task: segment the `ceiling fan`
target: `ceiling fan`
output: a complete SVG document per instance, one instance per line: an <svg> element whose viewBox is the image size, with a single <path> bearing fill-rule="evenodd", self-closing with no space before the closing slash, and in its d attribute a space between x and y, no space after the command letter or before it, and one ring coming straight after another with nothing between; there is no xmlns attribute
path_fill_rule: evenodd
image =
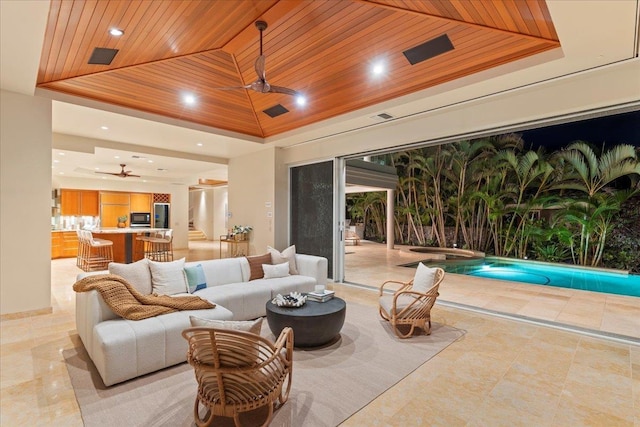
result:
<svg viewBox="0 0 640 427"><path fill-rule="evenodd" d="M103 174L107 174L120 177L122 178L133 177L141 177L138 175L133 175L131 172L133 171L125 171L126 164L120 164L121 168L121 171L117 173L103 172L97 172L97 171L94 173Z"/></svg>
<svg viewBox="0 0 640 427"><path fill-rule="evenodd" d="M263 54L263 32L268 26L265 21L256 21L255 24L256 28L260 31L260 55L256 60L254 66L258 79L247 85L235 87L228 87L216 88L224 90L243 89L247 89L262 93L281 93L298 97L303 97L300 93L292 89L284 87L272 85L267 82L266 77L265 64L266 58Z"/></svg>

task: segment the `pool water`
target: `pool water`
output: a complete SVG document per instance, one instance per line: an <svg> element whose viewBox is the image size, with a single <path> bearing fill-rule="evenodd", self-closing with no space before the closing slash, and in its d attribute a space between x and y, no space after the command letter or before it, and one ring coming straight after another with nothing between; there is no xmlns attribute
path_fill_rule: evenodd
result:
<svg viewBox="0 0 640 427"><path fill-rule="evenodd" d="M456 261L424 261L426 265L442 267L447 272L501 280L507 280L539 285L544 285L640 297L640 275L604 271L593 269L543 263L532 261L513 260L494 257L488 257L478 260Z"/></svg>

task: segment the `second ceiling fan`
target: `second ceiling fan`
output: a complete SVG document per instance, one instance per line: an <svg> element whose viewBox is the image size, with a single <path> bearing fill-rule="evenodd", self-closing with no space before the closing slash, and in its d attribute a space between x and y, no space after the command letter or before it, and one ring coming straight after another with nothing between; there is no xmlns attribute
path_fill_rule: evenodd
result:
<svg viewBox="0 0 640 427"><path fill-rule="evenodd" d="M254 67L258 78L253 82L243 86L217 88L222 90L247 89L262 93L280 93L290 95L297 97L298 103L301 103L304 98L300 93L295 90L288 88L269 84L266 79L266 72L265 68L266 58L263 52L263 32L268 26L265 21L256 21L255 24L260 33L260 54L255 62Z"/></svg>

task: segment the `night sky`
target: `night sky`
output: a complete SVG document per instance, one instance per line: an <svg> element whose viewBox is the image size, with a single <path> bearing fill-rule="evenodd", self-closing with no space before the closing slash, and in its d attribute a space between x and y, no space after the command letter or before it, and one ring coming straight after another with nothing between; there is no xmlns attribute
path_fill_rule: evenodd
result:
<svg viewBox="0 0 640 427"><path fill-rule="evenodd" d="M566 146L572 142L579 140L588 142L600 149L605 142L605 147L621 144L629 144L640 148L640 111L627 113L569 123L520 132L525 142L525 148L531 147L535 149L542 145L548 153Z"/></svg>

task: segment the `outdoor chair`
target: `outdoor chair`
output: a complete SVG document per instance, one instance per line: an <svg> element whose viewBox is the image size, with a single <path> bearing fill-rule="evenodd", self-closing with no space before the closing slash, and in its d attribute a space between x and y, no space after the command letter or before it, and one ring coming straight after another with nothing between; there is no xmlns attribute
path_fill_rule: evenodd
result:
<svg viewBox="0 0 640 427"><path fill-rule="evenodd" d="M232 417L236 426L240 426L240 414L268 405L268 414L263 426L270 425L275 405L276 410L287 401L291 387L293 360L293 330L288 327L284 328L275 343L258 335L248 332L207 327L193 327L184 330L182 334L189 344L187 359L194 369L198 387L194 408L194 417L197 427L210 426L216 416ZM206 414L201 418L201 405Z"/></svg>
<svg viewBox="0 0 640 427"><path fill-rule="evenodd" d="M428 336L431 332L431 328L430 313L438 295L439 286L444 277L444 270L440 268L436 268L433 276L433 280L429 288L425 292L414 289L414 279L408 282L403 282L390 280L383 283L380 288L379 295L379 313L383 319L389 321L396 335L400 338L408 338L412 336L416 328L420 328ZM392 294L384 294L385 286L389 284L397 284L402 285Z"/></svg>

